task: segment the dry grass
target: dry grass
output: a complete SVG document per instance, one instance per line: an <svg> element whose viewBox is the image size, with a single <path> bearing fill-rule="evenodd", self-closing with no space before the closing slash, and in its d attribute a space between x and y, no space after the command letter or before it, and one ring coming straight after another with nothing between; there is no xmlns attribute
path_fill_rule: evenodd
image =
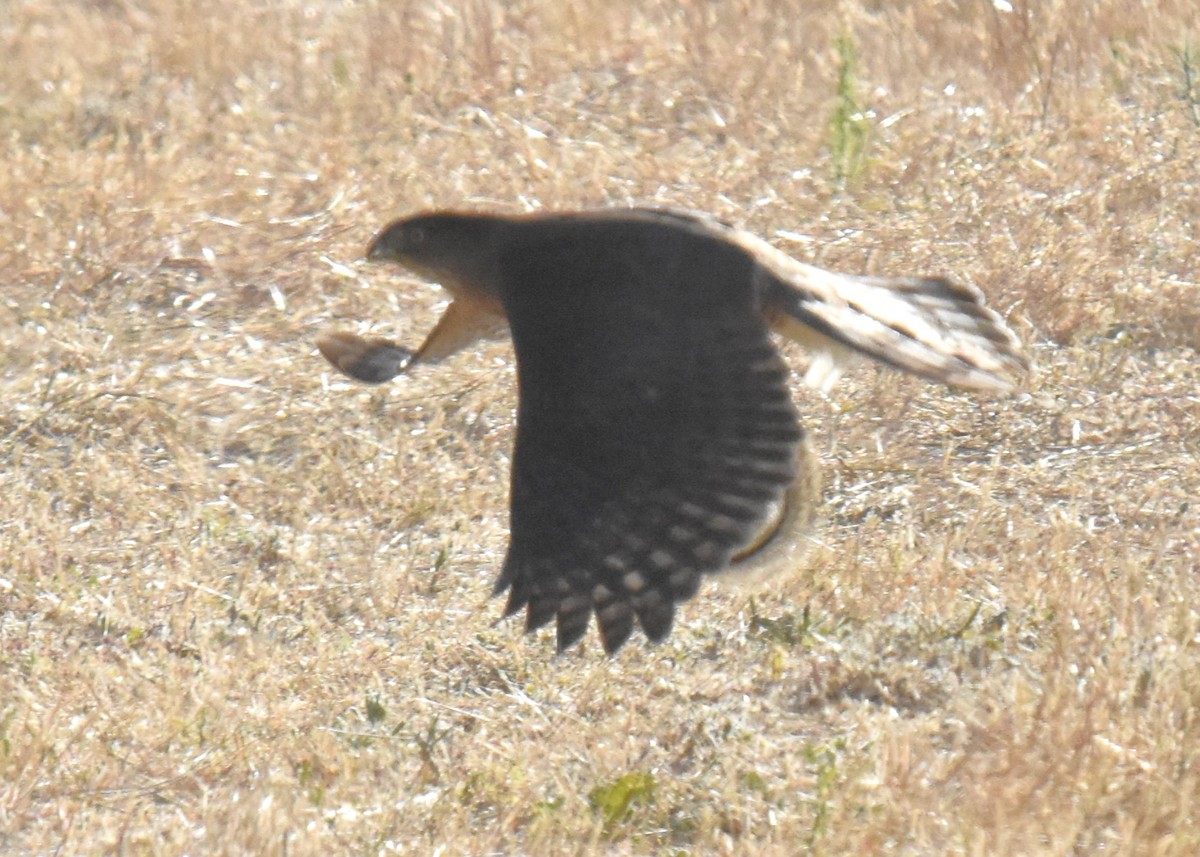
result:
<svg viewBox="0 0 1200 857"><path fill-rule="evenodd" d="M998 2L632 3L136 0L13 0L0 7L0 850L7 854L1007 854L1193 855L1200 852L1200 517L1191 493L1200 482L1198 93L1184 71L1200 33L1192 0ZM525 639L485 596L505 545L507 465L514 395L509 346L494 343L376 391L333 378L312 347L319 329L370 320L401 341L416 342L436 317L437 291L355 263L371 233L388 218L428 206L568 207L649 199L709 210L750 227L801 258L848 270L941 272L978 282L1031 343L1042 369L1024 396L983 401L863 367L828 402L798 389L828 470L827 526L811 566L754 594L711 587L685 608L671 641L603 658L595 639L559 658L546 637ZM839 36L858 52L856 85L839 97L866 134L866 160L847 186L836 183Z"/></svg>

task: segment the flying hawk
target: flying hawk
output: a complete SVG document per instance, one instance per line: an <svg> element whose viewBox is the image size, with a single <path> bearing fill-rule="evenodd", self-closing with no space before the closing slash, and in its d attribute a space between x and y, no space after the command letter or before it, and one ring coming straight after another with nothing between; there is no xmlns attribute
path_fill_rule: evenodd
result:
<svg viewBox="0 0 1200 857"><path fill-rule="evenodd" d="M511 481L510 545L494 591L509 592L505 616L524 610L530 632L556 617L559 650L578 642L595 612L604 649L615 653L638 623L651 641L668 636L676 604L694 596L703 575L720 572L759 551L784 528L804 529L813 519L819 495L818 478L790 395L787 371L768 333L773 330L806 346L814 356L805 380L827 389L855 351L929 380L979 390L1004 391L1027 365L1015 336L976 289L941 278L876 278L837 274L798 262L759 238L706 217L672 210L633 208L514 216L450 212L423 213L396 221L376 236L367 253L368 260L394 262L448 289L453 301L416 353L382 340L336 331L318 339L319 351L344 374L371 383L382 383L418 363L439 360L508 324L516 353L519 399Z"/></svg>

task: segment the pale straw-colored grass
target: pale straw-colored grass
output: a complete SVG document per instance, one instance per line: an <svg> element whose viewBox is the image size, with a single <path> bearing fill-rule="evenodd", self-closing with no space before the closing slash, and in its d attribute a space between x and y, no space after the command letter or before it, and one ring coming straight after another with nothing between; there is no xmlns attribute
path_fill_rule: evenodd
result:
<svg viewBox="0 0 1200 857"><path fill-rule="evenodd" d="M1192 1L811 3L292 2L14 0L0 10L0 852L7 854L633 854L1192 855L1200 852L1200 516L1197 224L1200 220L1200 130L1186 73L1200 35ZM1029 344L1040 368L1020 395L990 399L951 392L865 366L827 399L796 389L827 473L825 526L808 566L754 591L709 587L684 607L670 641L604 658L595 639L560 657L545 634L527 640L486 596L505 549L508 462L515 395L510 346L493 342L374 391L333 376L314 350L315 334L334 324L417 343L443 300L435 288L357 263L371 234L391 217L434 205L522 210L653 201L706 210L752 229L802 259L850 271L943 273L979 284ZM848 186L834 182L839 36L859 57L851 92L867 158Z"/></svg>

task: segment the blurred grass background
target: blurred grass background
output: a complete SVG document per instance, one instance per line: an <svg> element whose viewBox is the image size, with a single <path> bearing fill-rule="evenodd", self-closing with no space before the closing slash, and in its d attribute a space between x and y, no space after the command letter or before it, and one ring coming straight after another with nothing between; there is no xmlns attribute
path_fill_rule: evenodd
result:
<svg viewBox="0 0 1200 857"><path fill-rule="evenodd" d="M1197 9L1188 2L625 2L13 1L0 5L0 827L6 854L1193 854L1200 850L1198 529L1197 226L1200 222ZM824 539L807 566L755 592L710 586L684 608L671 640L605 660L593 638L566 656L504 622L486 595L505 548L508 458L515 393L509 345L493 342L378 390L331 376L312 344L332 324L419 342L443 300L436 288L357 264L368 239L389 219L422 208L550 209L637 202L681 204L746 226L802 260L853 272L945 274L980 285L1028 343L1041 368L1021 396L981 400L863 366L826 399L796 388L827 473Z"/></svg>

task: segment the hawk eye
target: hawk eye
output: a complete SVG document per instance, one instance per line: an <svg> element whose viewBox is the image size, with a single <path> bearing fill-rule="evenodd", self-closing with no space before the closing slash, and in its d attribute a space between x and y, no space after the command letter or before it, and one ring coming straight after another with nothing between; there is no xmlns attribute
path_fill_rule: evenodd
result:
<svg viewBox="0 0 1200 857"><path fill-rule="evenodd" d="M408 246L419 246L426 242L427 234L425 226L413 224L409 226L406 232Z"/></svg>

